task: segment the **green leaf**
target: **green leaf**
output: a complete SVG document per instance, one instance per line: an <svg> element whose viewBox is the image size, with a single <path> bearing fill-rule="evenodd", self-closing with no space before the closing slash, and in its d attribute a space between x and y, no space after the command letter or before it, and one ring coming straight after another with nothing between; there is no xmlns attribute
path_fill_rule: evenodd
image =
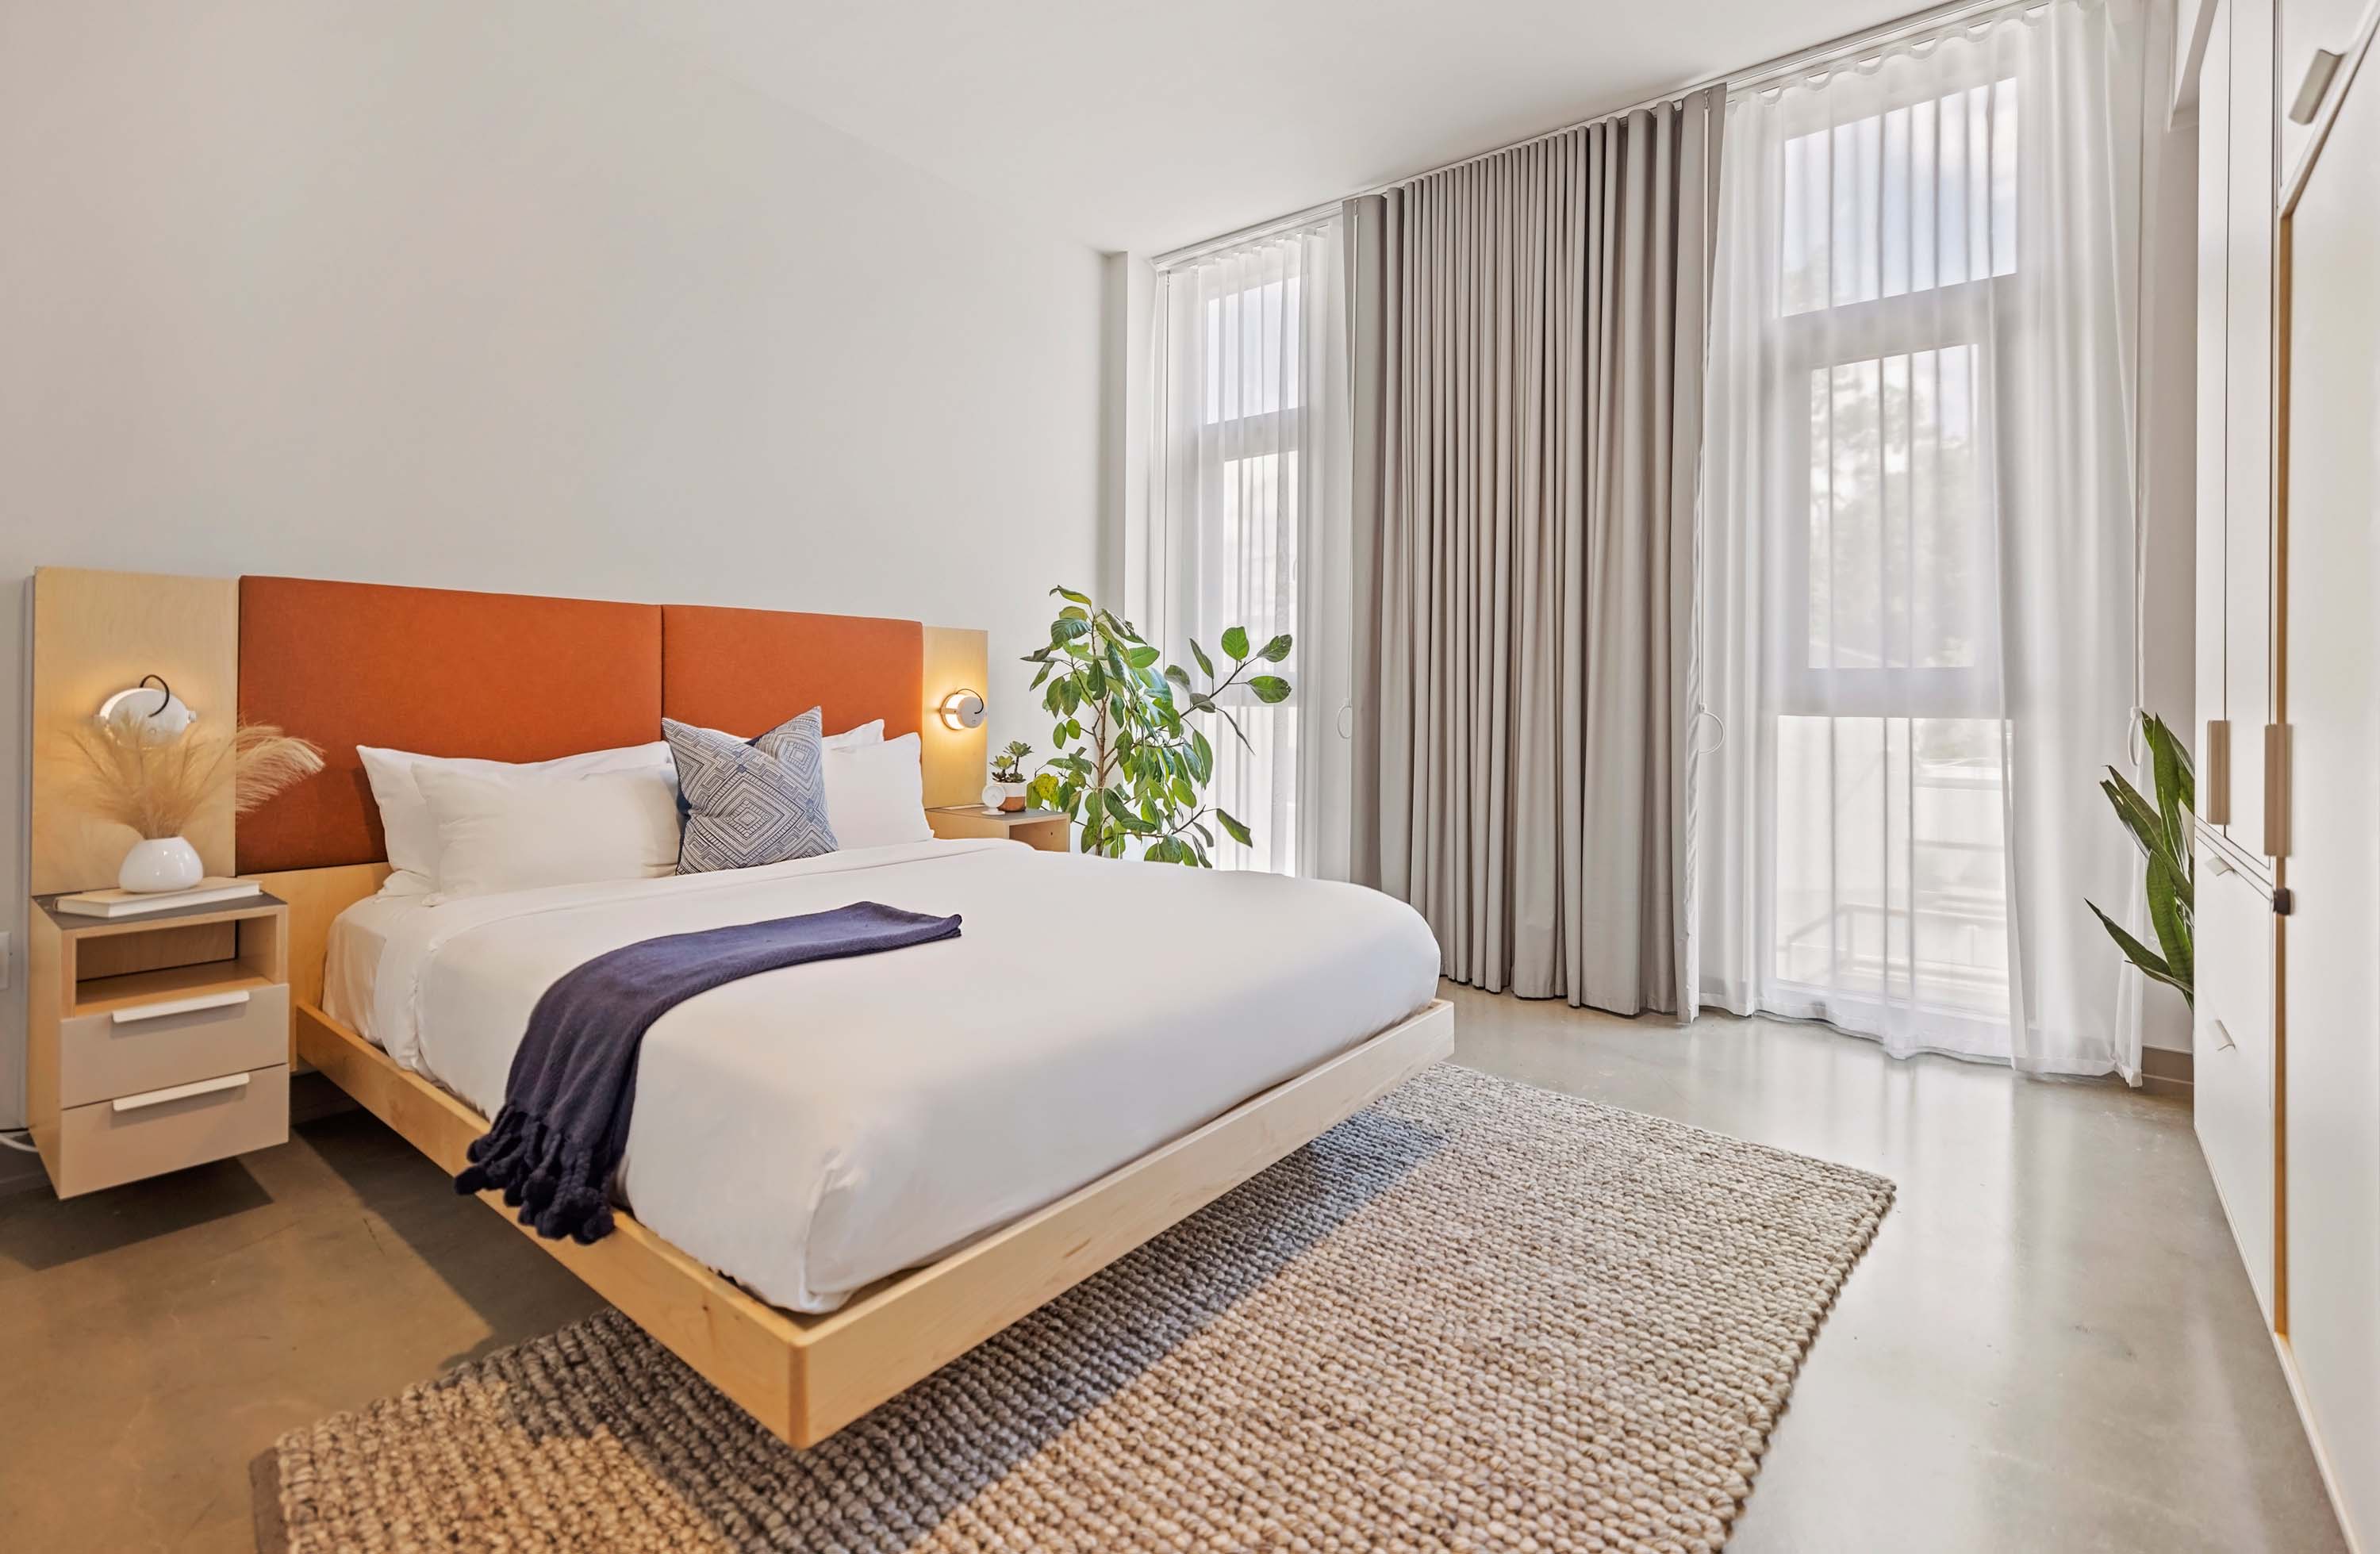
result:
<svg viewBox="0 0 2380 1554"><path fill-rule="evenodd" d="M1280 634L1269 640L1258 651L1257 656L1273 663L1281 663L1290 655L1293 638L1287 634Z"/></svg>
<svg viewBox="0 0 2380 1554"><path fill-rule="evenodd" d="M1187 672L1176 665L1168 664L1164 670L1164 674L1167 679L1182 686L1185 692L1191 688L1192 681Z"/></svg>
<svg viewBox="0 0 2380 1554"><path fill-rule="evenodd" d="M2144 742L2150 753L2155 789L2169 851L2178 859L2188 860L2190 850L2187 816L2194 807L2194 775L2190 756L2159 717L2144 714L2142 722Z"/></svg>
<svg viewBox="0 0 2380 1554"><path fill-rule="evenodd" d="M2177 988L2188 1001L2191 997L2191 989L2177 979L2164 960L2116 923L2094 903L2085 901L2126 956L2136 967L2153 978Z"/></svg>
<svg viewBox="0 0 2380 1554"><path fill-rule="evenodd" d="M1087 634L1090 629L1088 622L1076 613L1062 616L1051 623L1051 636L1053 642L1062 644Z"/></svg>
<svg viewBox="0 0 2380 1554"><path fill-rule="evenodd" d="M1275 704L1285 700L1291 693L1291 683L1282 677L1272 675L1256 675L1246 683L1261 703Z"/></svg>
<svg viewBox="0 0 2380 1554"><path fill-rule="evenodd" d="M1213 766L1213 752L1211 745L1203 731L1194 730L1192 734L1191 756L1193 775L1196 782L1202 784L1211 780Z"/></svg>
<svg viewBox="0 0 2380 1554"><path fill-rule="evenodd" d="M1245 660L1249 655L1249 640L1245 628L1235 625L1226 629L1222 634L1220 645L1227 655L1236 662Z"/></svg>
<svg viewBox="0 0 2380 1554"><path fill-rule="evenodd" d="M2129 830L2144 858L2155 856L2164 844L2162 819L2158 813L2121 774L2109 768L2107 779L2100 784L2119 816Z"/></svg>
<svg viewBox="0 0 2380 1554"><path fill-rule="evenodd" d="M1214 676L1215 673L1211 661L1195 638L1190 638L1189 645L1192 654L1203 673L1211 680Z"/></svg>
<svg viewBox="0 0 2380 1554"><path fill-rule="evenodd" d="M1060 807L1061 781L1053 774L1046 771L1036 775L1028 784L1026 799L1030 806L1039 808L1051 808Z"/></svg>
<svg viewBox="0 0 2380 1554"><path fill-rule="evenodd" d="M2180 897L2177 876L2163 856L2150 859L2146 878L2146 894L2152 923L2175 985L2191 997L2194 981L2193 950L2190 927Z"/></svg>
<svg viewBox="0 0 2380 1554"><path fill-rule="evenodd" d="M1060 586L1050 590L1052 594L1080 605L1088 606L1093 602L1089 597L1080 592Z"/></svg>
<svg viewBox="0 0 2380 1554"><path fill-rule="evenodd" d="M1242 845L1253 845L1252 833L1247 827L1221 808L1217 807L1212 812L1223 829L1234 841Z"/></svg>

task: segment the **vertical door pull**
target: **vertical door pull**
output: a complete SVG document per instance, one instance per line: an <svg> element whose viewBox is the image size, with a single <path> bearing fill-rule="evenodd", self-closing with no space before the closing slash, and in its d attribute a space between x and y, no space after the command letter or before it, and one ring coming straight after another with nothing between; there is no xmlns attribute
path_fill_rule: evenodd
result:
<svg viewBox="0 0 2380 1554"><path fill-rule="evenodd" d="M2211 825L2229 824L2230 776L2230 725L2228 720L2209 720L2204 726L2204 774L2199 792L2201 819Z"/></svg>
<svg viewBox="0 0 2380 1554"><path fill-rule="evenodd" d="M2301 126L2312 124L2344 57L2341 54L2317 48L2313 52L2297 93L2288 111L2288 119Z"/></svg>
<svg viewBox="0 0 2380 1554"><path fill-rule="evenodd" d="M2264 850L2265 856L2277 858L2290 855L2289 795L2290 790L2289 724L2270 722L2265 726L2265 808Z"/></svg>

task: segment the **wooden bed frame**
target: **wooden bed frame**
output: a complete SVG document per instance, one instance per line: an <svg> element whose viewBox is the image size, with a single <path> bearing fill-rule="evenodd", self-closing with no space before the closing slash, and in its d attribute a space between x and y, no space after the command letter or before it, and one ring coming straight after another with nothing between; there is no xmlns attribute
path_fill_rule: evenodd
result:
<svg viewBox="0 0 2380 1554"><path fill-rule="evenodd" d="M211 871L253 877L286 904L293 1062L309 1062L451 1174L488 1120L324 1014L324 958L331 922L389 875L379 844L353 751L358 742L435 751L418 740L461 728L475 744L451 752L527 760L647 738L664 711L718 727L764 726L807 698L844 724L881 714L890 733L919 729L926 804L963 803L982 783L984 732L945 730L929 714L948 686L985 684L985 634L862 618L630 605L273 579L197 579L42 569L35 578L34 729L91 710L103 695L157 671L222 717L237 689L238 716L283 723L343 762L234 829L228 790L191 832ZM536 1243L789 1443L810 1447L1257 1173L1452 1051L1452 1008L1442 1000L1067 1196L933 1263L879 1281L828 1316L793 1314L770 1305L680 1251L628 1212L595 1244ZM33 762L33 889L71 891L104 882L126 842L75 812L55 771ZM539 734L520 726L528 712L562 722ZM516 1224L497 1194L480 1197Z"/></svg>
<svg viewBox="0 0 2380 1554"><path fill-rule="evenodd" d="M877 1282L831 1315L804 1315L771 1305L683 1252L627 1211L616 1214L614 1233L592 1245L538 1238L493 1192L479 1197L778 1436L796 1447L812 1446L1255 1175L1452 1052L1453 1006L1442 1000L1066 1196L933 1263ZM331 920L380 886L388 868L378 863L261 874L263 887L288 902L294 1051L449 1173L459 1172L489 1121L467 1104L395 1061L322 1009L324 950Z"/></svg>

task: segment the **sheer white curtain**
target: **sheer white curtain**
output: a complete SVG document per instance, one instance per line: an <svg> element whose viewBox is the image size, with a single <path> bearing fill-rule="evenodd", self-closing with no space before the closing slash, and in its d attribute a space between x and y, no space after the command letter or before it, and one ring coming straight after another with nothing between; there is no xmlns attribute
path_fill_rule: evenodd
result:
<svg viewBox="0 0 2380 1554"><path fill-rule="evenodd" d="M2135 857L2095 785L2106 765L2124 769L2135 686L2133 415L2143 25L2138 0L2057 0L1736 102L1726 132L1706 476L1706 519L1696 836L1702 997L1731 1010L1822 1018L1904 1052L1927 1050L2002 1060L2033 1073L2136 1073L2139 1017L2119 961L2083 904L2135 898Z"/></svg>
<svg viewBox="0 0 2380 1554"><path fill-rule="evenodd" d="M1240 688L1221 699L1245 744L1217 716L1208 732L1218 756L1210 799L1253 830L1254 846L1238 847L1218 832L1217 865L1342 879L1347 874L1351 627L1348 431L1341 222L1337 219L1223 251L1163 273L1158 300L1158 431L1153 454L1151 617L1141 627L1186 665L1193 639L1226 673L1223 632L1241 625L1257 646L1279 631L1293 634L1289 699L1268 708Z"/></svg>

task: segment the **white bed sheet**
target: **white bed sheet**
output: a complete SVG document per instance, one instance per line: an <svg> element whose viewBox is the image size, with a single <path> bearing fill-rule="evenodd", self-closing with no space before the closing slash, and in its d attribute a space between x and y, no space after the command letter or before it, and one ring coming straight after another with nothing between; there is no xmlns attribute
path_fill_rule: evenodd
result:
<svg viewBox="0 0 2380 1554"><path fill-rule="evenodd" d="M758 869L553 888L424 904L419 897L374 896L343 915L330 935L326 1010L492 1117L530 1009L552 980L598 953L651 937L875 901L915 911L965 915L960 938L899 951L771 972L700 994L657 1021L645 1038L620 1194L659 1234L778 1305L828 1312L876 1279L937 1257L1087 1183L1415 1012L1434 996L1439 953L1422 918L1403 904L1357 886L1093 859L987 840L934 842L835 854Z"/></svg>

